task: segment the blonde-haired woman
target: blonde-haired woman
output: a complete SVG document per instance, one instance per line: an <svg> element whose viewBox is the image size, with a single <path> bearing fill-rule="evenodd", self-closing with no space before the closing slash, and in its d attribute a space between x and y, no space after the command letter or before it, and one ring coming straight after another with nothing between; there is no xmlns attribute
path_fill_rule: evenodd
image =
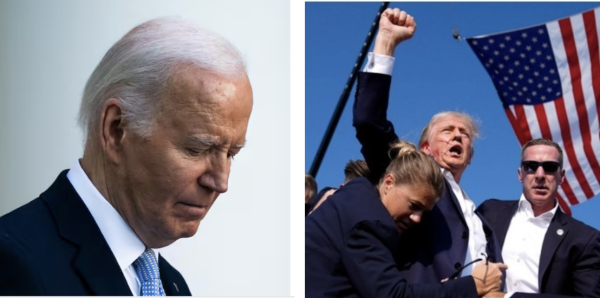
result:
<svg viewBox="0 0 600 298"><path fill-rule="evenodd" d="M305 228L305 281L306 297L425 297L429 298L442 297L478 297L500 289L502 274L500 270L506 269L505 265L492 263L474 268L472 275L438 284L416 285L407 284L399 275L399 268L395 263L402 252L400 248L400 233L420 221L422 214L432 208L442 194L444 179L438 164L430 157L418 150L413 144L406 142L399 142L392 145L390 151L392 161L378 185L374 186L365 178L356 178L335 193L306 219Z"/></svg>

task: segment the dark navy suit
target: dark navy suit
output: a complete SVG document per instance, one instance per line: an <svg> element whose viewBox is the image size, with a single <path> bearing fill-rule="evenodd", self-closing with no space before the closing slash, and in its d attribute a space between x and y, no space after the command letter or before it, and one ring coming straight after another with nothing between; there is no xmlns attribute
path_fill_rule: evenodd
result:
<svg viewBox="0 0 600 298"><path fill-rule="evenodd" d="M66 176L67 171L63 171L49 189L42 193L40 197L0 218L0 295L24 295L33 296L37 295L82 296L92 295L111 296L124 296L132 294L121 269L88 209L71 184ZM167 295L191 295L183 277L164 258L159 257L159 268L164 290Z"/></svg>
<svg viewBox="0 0 600 298"><path fill-rule="evenodd" d="M421 223L412 227L402 234L401 258L398 260L403 267L402 275L411 283L427 283L439 281L452 275L465 261L468 244L469 231L458 201L446 180L443 194L432 210L422 216ZM353 112L353 124L356 129L357 138L362 146L361 151L371 172L370 180L373 184L377 184L390 162L388 153L390 144L398 139L392 124L387 118L387 113L391 76L381 74L360 72L359 76ZM490 262L501 262L501 252L491 228L484 218L481 219L487 242L487 253Z"/></svg>
<svg viewBox="0 0 600 298"><path fill-rule="evenodd" d="M511 297L560 297L558 295L563 295L585 297L600 297L600 233L595 229L565 214L558 208L549 226L544 238L540 258L538 279L540 292L553 295L538 295L517 293ZM501 248L503 246L512 217L518 210L518 200L504 201L492 199L482 203L478 210L488 221L494 230ZM556 232L560 229L564 232L560 235Z"/></svg>
<svg viewBox="0 0 600 298"><path fill-rule="evenodd" d="M402 257L400 233L387 210L382 203L376 190L366 178L357 178L352 180L330 197L317 209L306 218L305 227L305 293L307 298L326 297L384 297L388 298L399 297L422 297L426 298L447 297L478 297L473 279L470 276L441 284L438 279L435 284L425 285L409 285L403 278L396 264Z"/></svg>

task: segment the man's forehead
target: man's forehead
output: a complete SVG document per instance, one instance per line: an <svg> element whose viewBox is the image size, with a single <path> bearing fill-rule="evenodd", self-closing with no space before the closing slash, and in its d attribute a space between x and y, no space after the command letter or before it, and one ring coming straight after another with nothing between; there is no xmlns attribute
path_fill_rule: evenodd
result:
<svg viewBox="0 0 600 298"><path fill-rule="evenodd" d="M525 157L533 156L537 155L542 154L546 156L551 156L556 159L558 159L559 154L558 150L554 147L550 145L540 144L536 144L538 145L533 145L526 148L524 154Z"/></svg>

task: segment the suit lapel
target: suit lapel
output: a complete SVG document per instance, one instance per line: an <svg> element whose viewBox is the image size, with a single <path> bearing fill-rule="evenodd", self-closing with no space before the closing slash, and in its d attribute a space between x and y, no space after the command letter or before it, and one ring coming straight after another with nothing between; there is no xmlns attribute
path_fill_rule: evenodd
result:
<svg viewBox="0 0 600 298"><path fill-rule="evenodd" d="M541 290L544 288L542 284L543 278L550 263L558 247L566 237L569 230L567 224L566 216L559 207L556 212L546 232L543 243L540 258L538 277L539 281L539 289Z"/></svg>
<svg viewBox="0 0 600 298"><path fill-rule="evenodd" d="M164 291L167 296L191 296L189 289L185 281L179 272L172 267L160 254L159 256L159 265L160 275L163 286Z"/></svg>
<svg viewBox="0 0 600 298"><path fill-rule="evenodd" d="M502 248L511 222L512 218L517 211L518 207L518 201L510 201L503 205L497 213L492 213L495 218L494 220L495 222L491 224L494 225L497 232L496 236L499 243L500 248Z"/></svg>
<svg viewBox="0 0 600 298"><path fill-rule="evenodd" d="M450 206L443 208L445 209L449 208L453 208L458 215L462 222L466 228L467 224L463 214L461 206L454 192L450 183L447 179L444 179L446 188L446 194L449 198L449 200ZM444 206L444 200L440 199L440 200L437 205L441 205Z"/></svg>
<svg viewBox="0 0 600 298"><path fill-rule="evenodd" d="M48 206L62 237L72 243L77 249L73 262L75 269L94 295L111 296L117 296L132 295L131 291L120 268L113 254L89 211L75 190L66 176L67 170L64 170L50 188L40 196Z"/></svg>

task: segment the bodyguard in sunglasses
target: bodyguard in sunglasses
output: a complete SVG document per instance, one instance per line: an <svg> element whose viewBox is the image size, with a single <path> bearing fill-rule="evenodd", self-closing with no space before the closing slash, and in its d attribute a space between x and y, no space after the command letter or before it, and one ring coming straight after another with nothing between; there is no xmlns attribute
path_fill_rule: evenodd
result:
<svg viewBox="0 0 600 298"><path fill-rule="evenodd" d="M558 206L556 197L558 186L564 181L565 171L562 166L563 158L562 150L557 143L546 139L536 139L526 143L522 148L521 165L518 171L518 177L523 186L523 193L519 200L505 201L490 199L481 204L478 210L492 226L502 248L502 258L510 269L506 271L506 290L509 294L499 293L497 297L535 297L539 296L523 293L539 293L586 297L600 297L600 233L595 229L563 213Z"/></svg>

